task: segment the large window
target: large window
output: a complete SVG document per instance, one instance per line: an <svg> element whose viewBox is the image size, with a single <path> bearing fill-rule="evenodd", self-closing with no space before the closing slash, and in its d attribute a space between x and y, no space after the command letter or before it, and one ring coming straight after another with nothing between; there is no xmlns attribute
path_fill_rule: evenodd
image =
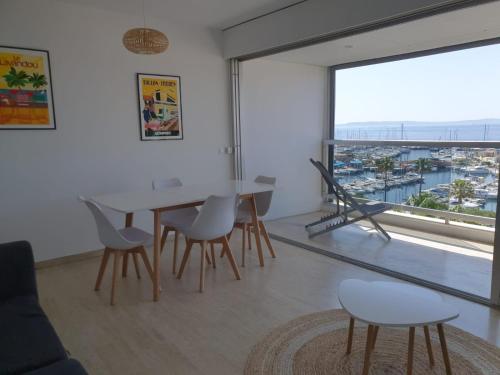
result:
<svg viewBox="0 0 500 375"><path fill-rule="evenodd" d="M383 201L391 204L399 221L416 225L415 233L423 230L425 220L435 229L434 234L451 237L454 230L477 230L485 246L462 244L463 249L448 249L446 244L420 246L392 259L389 251L384 255L388 261L362 256L359 260L473 295L498 300L491 288L493 249L493 238L498 198L498 184L500 153L500 43L416 57L397 59L332 67L335 77L332 95L334 99L334 138L329 144L328 162L330 170L345 189L360 200ZM455 229L441 231L439 225L454 225ZM461 281L460 276L466 276L467 284ZM401 248L408 247L401 242Z"/></svg>
<svg viewBox="0 0 500 375"><path fill-rule="evenodd" d="M336 70L335 93L335 140L423 140L447 142L460 141L500 141L500 45L490 45L468 49L420 57ZM498 191L498 162L500 154L495 147L460 147L428 145L410 146L356 145L336 146L332 169L338 178L351 193L370 199L490 217L494 217Z"/></svg>
<svg viewBox="0 0 500 375"><path fill-rule="evenodd" d="M410 140L432 140L437 141L458 140L477 141L500 140L500 44L498 44L415 58L337 70L336 75L335 112L335 139Z"/></svg>

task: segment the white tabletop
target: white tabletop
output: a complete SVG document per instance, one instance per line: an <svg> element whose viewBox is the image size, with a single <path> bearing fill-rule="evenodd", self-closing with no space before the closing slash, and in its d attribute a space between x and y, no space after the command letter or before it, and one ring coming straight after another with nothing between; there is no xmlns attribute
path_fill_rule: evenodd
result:
<svg viewBox="0 0 500 375"><path fill-rule="evenodd" d="M256 183L252 181L228 180L215 183L188 185L170 188L160 191L156 191L150 190L108 194L95 196L91 197L92 200L105 207L124 213L162 208L206 200L211 195L225 196L233 194L243 195L275 190L272 185L266 184Z"/></svg>
<svg viewBox="0 0 500 375"><path fill-rule="evenodd" d="M441 296L434 292L414 285L392 282L368 282L361 280L348 279L341 282L339 289L339 300L344 309L354 318L376 326L392 326L396 327L419 326L442 323L457 318L460 313L453 307L443 302Z"/></svg>

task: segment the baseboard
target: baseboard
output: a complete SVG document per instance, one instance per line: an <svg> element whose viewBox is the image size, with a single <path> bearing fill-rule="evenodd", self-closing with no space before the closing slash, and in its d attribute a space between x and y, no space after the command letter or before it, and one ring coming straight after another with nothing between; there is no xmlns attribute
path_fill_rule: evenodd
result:
<svg viewBox="0 0 500 375"><path fill-rule="evenodd" d="M35 269L41 269L70 263L80 261L86 260L97 257L102 256L104 249L97 249L99 250L94 250L82 253L70 255L43 261L35 262Z"/></svg>

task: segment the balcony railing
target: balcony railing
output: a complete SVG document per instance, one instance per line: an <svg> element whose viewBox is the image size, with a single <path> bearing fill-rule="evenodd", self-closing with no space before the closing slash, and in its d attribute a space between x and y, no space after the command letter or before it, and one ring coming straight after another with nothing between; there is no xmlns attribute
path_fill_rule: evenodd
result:
<svg viewBox="0 0 500 375"><path fill-rule="evenodd" d="M387 202L395 211L412 214L416 217L430 217L442 219L444 224L459 222L473 224L491 228L495 226L494 214L498 198L498 177L500 154L500 142L482 141L455 141L363 140L325 140L323 144L323 160L342 185L361 200L382 200L384 194ZM422 190L426 195L436 202L437 209L408 204L409 195L419 195L422 171L418 169L417 159L427 159L431 168L423 173ZM467 198L460 199L461 205L453 194L451 184L455 179L461 179L474 189L474 193L468 192ZM386 156L390 157L394 162L394 168L386 173L381 171L376 161ZM326 186L323 186L325 201L330 199Z"/></svg>

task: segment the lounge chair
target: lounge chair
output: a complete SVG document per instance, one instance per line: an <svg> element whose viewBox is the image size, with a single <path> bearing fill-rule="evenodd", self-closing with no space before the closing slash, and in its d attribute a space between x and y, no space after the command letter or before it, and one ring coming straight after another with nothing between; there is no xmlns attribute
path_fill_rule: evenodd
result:
<svg viewBox="0 0 500 375"><path fill-rule="evenodd" d="M328 187L328 191L335 196L337 209L334 213L326 215L319 220L305 226L310 238L332 231L336 229L356 222L362 220L368 220L372 223L376 230L385 236L388 240L392 239L389 235L375 220L372 216L382 213L391 208L383 203L376 203L360 204L336 181L321 162L310 159L311 163L319 170ZM348 215L357 211L359 215L349 218Z"/></svg>

